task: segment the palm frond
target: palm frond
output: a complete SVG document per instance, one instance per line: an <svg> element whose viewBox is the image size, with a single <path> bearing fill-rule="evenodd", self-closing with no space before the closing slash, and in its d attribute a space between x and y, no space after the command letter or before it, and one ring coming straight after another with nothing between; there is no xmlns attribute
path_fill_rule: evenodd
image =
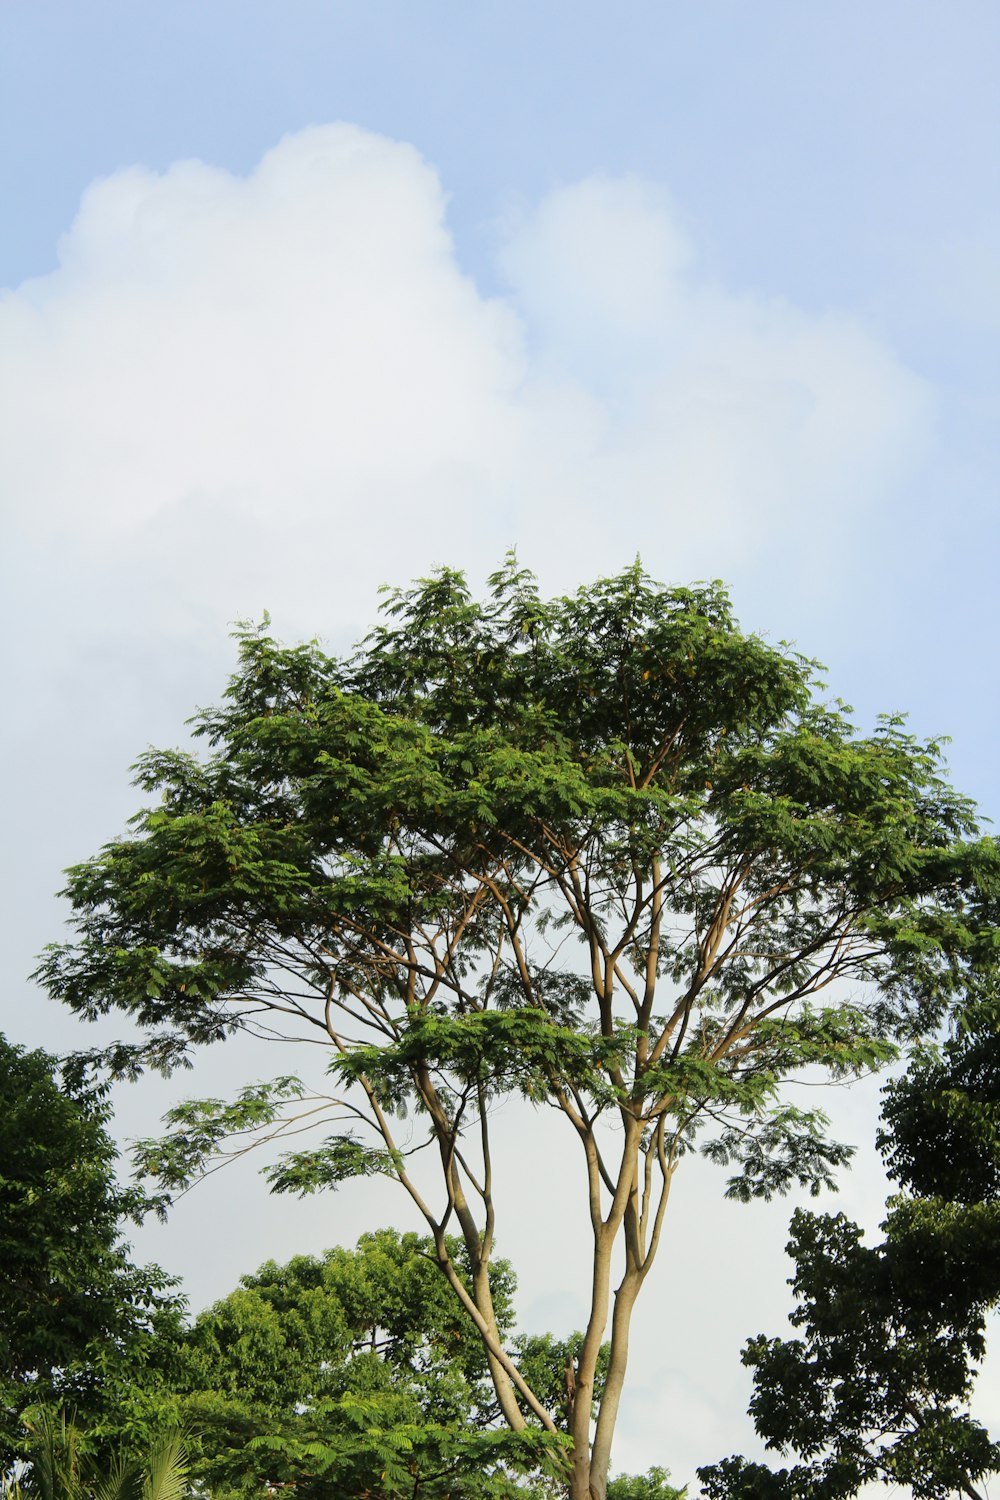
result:
<svg viewBox="0 0 1000 1500"><path fill-rule="evenodd" d="M175 1432L166 1437L150 1454L141 1491L141 1500L184 1500L189 1491L188 1480L189 1468L183 1433ZM120 1500L127 1500L123 1495Z"/></svg>

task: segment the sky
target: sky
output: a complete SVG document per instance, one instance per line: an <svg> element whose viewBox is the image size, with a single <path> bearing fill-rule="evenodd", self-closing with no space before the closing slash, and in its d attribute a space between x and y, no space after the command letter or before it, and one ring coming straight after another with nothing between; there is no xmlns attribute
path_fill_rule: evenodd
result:
<svg viewBox="0 0 1000 1500"><path fill-rule="evenodd" d="M145 746L181 743L189 714L218 697L232 664L231 622L271 614L276 634L344 649L373 623L380 586L457 565L478 585L511 545L549 591L574 588L640 557L664 583L725 578L743 624L823 660L831 693L852 702L863 727L880 711L908 711L915 734L949 735L952 778L994 819L1000 810L996 665L1000 367L1000 13L992 0L770 0L598 4L585 0L366 0L0 1L0 485L7 680L3 1026L13 1039L59 1051L81 1043L76 1025L26 982L37 952L61 934L60 871L117 834L138 803L128 768ZM753 1445L738 1351L747 1335L782 1328L788 1204L750 1210L720 1203L721 1181L708 1170L677 1184L676 1223L641 1322L616 1459L626 1469L661 1462L687 1480L696 1465ZM144 1231L136 1247L184 1277L194 1307L221 1295L263 1259L352 1241L366 1225L406 1219L370 1182L322 1204L269 1203L249 1171L188 1197L165 1228ZM557 1329L580 1317L580 1281L543 1184L526 1167L550 1123L512 1116L507 1172L518 1208L502 1249L519 1260L525 1325ZM837 1205L875 1226L885 1190L870 1149L877 1089L834 1100L838 1120L863 1149ZM119 1099L121 1137L147 1132L184 1084L151 1082ZM262 1076L269 1062L233 1052L206 1060L205 1077ZM559 1211L583 1233L569 1189Z"/></svg>

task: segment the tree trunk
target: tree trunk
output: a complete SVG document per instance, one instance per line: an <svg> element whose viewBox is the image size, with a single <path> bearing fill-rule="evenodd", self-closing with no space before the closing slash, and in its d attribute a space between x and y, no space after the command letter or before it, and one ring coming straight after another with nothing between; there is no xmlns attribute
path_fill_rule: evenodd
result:
<svg viewBox="0 0 1000 1500"><path fill-rule="evenodd" d="M626 1370L631 1317L643 1278L633 1270L628 1270L616 1292L612 1326L611 1355L592 1446L590 1439L590 1406L593 1374L588 1385L581 1381L576 1388L571 1416L571 1431L573 1440L570 1500L605 1500L610 1464L612 1442L618 1414Z"/></svg>
<svg viewBox="0 0 1000 1500"><path fill-rule="evenodd" d="M632 1313L642 1280L641 1274L629 1268L616 1292L612 1328L611 1348L607 1376L603 1393L591 1455L590 1493L594 1500L604 1500L610 1464L612 1442L618 1414L627 1365L630 1326Z"/></svg>
<svg viewBox="0 0 1000 1500"><path fill-rule="evenodd" d="M583 1344L578 1358L574 1394L569 1417L569 1426L572 1439L572 1465L570 1487L570 1500L593 1500L590 1446L591 1413L597 1364L607 1320L610 1292L611 1256L615 1240L604 1225L595 1234L591 1309ZM603 1500L603 1489L598 1498Z"/></svg>

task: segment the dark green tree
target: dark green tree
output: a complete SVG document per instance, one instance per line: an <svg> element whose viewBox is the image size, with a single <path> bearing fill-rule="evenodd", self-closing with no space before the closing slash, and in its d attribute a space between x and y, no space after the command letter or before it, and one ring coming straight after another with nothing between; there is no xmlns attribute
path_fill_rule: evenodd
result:
<svg viewBox="0 0 1000 1500"><path fill-rule="evenodd" d="M573 1500L604 1500L635 1302L655 1259L675 1168L698 1136L709 1156L733 1169L728 1191L741 1199L827 1183L849 1151L826 1137L822 1113L789 1104L781 1081L806 1066L839 1076L885 1063L899 1040L932 1026L968 975L978 886L998 868L994 842L979 838L971 806L944 782L939 745L917 743L895 718L859 735L842 706L823 701L812 663L739 630L721 586L663 590L636 567L567 598L546 600L510 558L480 603L452 570L388 596L385 620L347 661L330 658L314 644L282 649L262 629L241 634L241 664L223 703L195 721L209 753L151 752L139 763L138 784L157 798L127 834L68 876L77 937L46 955L39 972L50 992L85 1016L123 1010L149 1034L147 1043L116 1047L102 1059L123 1073L178 1062L191 1046L243 1031L308 1035L329 1045L331 1089L309 1098L296 1080L249 1086L235 1101L204 1100L177 1107L170 1138L141 1152L140 1164L172 1189L195 1177L238 1130L280 1131L291 1116L341 1121L318 1149L293 1151L269 1174L275 1190L306 1192L367 1172L394 1177L426 1220L440 1270L480 1335L499 1407L512 1432L560 1424L500 1336L491 1269L496 1221L491 1142L498 1098L515 1093L561 1112L577 1150L592 1229L590 1318L567 1376ZM590 1430L598 1362L610 1321L610 1354L595 1433ZM454 1228L469 1260L464 1275L447 1244ZM581 1253L553 1238L553 1258Z"/></svg>
<svg viewBox="0 0 1000 1500"><path fill-rule="evenodd" d="M23 1447L21 1415L26 1406L47 1403L66 1406L92 1417L118 1400L121 1383L153 1357L158 1334L178 1316L176 1299L169 1295L170 1280L158 1267L134 1267L122 1236L123 1222L140 1217L149 1207L147 1196L135 1187L120 1187L114 1174L117 1151L107 1131L109 1108L104 1090L60 1078L58 1061L42 1051L27 1051L0 1038L0 1468L6 1469Z"/></svg>
<svg viewBox="0 0 1000 1500"><path fill-rule="evenodd" d="M986 1316L1000 1301L1000 1004L982 998L960 1013L954 1030L942 1047L923 1047L908 1075L887 1087L880 1144L890 1171L907 1191L891 1200L882 1243L865 1247L861 1230L842 1216L794 1215L791 1245L797 1305L791 1320L803 1335L790 1341L758 1337L748 1344L743 1361L754 1370L753 1418L768 1447L802 1461L778 1472L737 1457L700 1473L711 1500L839 1500L875 1480L908 1487L915 1496L936 1500L957 1492L981 1500L981 1480L1000 1471L1000 1445L967 1410L978 1365L985 1352Z"/></svg>

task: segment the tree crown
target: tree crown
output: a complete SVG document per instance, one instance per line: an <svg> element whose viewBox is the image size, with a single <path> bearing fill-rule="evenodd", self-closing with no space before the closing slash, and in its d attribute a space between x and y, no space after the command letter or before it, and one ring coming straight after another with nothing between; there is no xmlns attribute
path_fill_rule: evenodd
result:
<svg viewBox="0 0 1000 1500"><path fill-rule="evenodd" d="M177 1107L167 1141L146 1144L139 1161L171 1188L192 1180L235 1131L282 1131L289 1116L338 1122L319 1149L294 1149L269 1173L276 1190L309 1191L374 1171L397 1179L425 1218L451 1288L478 1329L505 1418L516 1429L529 1417L557 1425L504 1346L488 1280L496 1215L490 1142L495 1101L510 1091L562 1111L581 1146L594 1243L594 1312L569 1382L576 1395L575 1453L589 1444L589 1410L607 1314L610 1255L619 1238L626 1251L593 1462L605 1473L624 1367L628 1313L655 1254L674 1168L700 1132L704 1151L732 1169L728 1192L742 1198L825 1184L850 1151L825 1137L825 1116L783 1098L781 1082L807 1066L838 1076L879 1066L996 968L997 846L979 835L972 806L947 785L939 742L919 743L894 716L861 735L841 702L826 702L813 662L739 629L721 584L666 590L636 566L567 597L543 600L532 578L509 557L481 602L451 569L387 596L382 623L343 661L312 644L283 648L263 628L240 631L240 664L222 703L194 720L208 753L151 752L138 763L139 787L159 797L122 837L68 876L78 936L45 956L39 972L51 991L87 1016L121 1008L149 1031L145 1042L113 1048L103 1059L121 1072L177 1065L191 1046L241 1029L264 1036L300 1032L330 1045L330 1092L310 1095L292 1078ZM444 1231L459 1229L469 1271L458 1270ZM429 1143L441 1174L436 1190L420 1176ZM617 1147L596 1127L617 1122Z"/></svg>

